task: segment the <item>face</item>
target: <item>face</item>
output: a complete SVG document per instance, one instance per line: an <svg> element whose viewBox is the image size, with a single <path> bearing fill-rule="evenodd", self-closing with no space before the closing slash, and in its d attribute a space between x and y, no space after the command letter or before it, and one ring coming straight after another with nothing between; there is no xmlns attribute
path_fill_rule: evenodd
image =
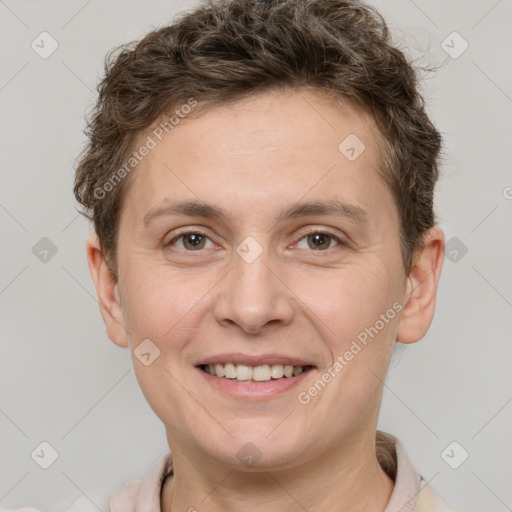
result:
<svg viewBox="0 0 512 512"><path fill-rule="evenodd" d="M151 151L134 172L120 220L118 251L118 290L122 333L110 335L117 344L130 346L137 378L150 406L164 423L173 453L189 448L198 457L237 466L248 461L247 454L257 466L289 467L374 437L384 377L400 323L407 285L400 250L398 213L391 193L379 175L378 134L371 119L346 104L334 105L313 92L278 92L262 94L234 105L217 107L195 118L185 119ZM289 366L299 367L294 376L278 378ZM214 364L219 374L228 373L230 379L205 372Z"/></svg>

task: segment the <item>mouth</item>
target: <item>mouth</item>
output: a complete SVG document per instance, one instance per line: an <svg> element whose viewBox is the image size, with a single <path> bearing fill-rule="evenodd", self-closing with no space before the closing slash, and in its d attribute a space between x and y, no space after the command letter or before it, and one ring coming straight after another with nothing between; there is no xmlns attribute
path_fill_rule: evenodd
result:
<svg viewBox="0 0 512 512"><path fill-rule="evenodd" d="M296 387L308 377L317 367L302 360L274 355L250 356L239 354L224 354L202 361L196 367L202 377L214 390L238 399L267 399L283 393Z"/></svg>
<svg viewBox="0 0 512 512"><path fill-rule="evenodd" d="M243 364L225 363L217 363L215 364L202 364L198 366L202 371L216 377L224 379L253 383L266 382L296 377L305 372L311 371L315 366L309 365L300 366L277 364L265 364L253 366Z"/></svg>

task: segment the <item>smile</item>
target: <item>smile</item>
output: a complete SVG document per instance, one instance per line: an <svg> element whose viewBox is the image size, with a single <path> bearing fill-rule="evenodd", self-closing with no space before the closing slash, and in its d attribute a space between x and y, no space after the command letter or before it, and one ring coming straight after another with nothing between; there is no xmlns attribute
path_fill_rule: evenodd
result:
<svg viewBox="0 0 512 512"><path fill-rule="evenodd" d="M256 366L252 366L240 364L226 363L215 363L217 364L200 365L200 368L205 372L213 376L221 378L239 381L246 381L256 383L295 377L313 368L311 365L299 366L276 364L264 364Z"/></svg>
<svg viewBox="0 0 512 512"><path fill-rule="evenodd" d="M216 362L212 364L201 364L195 367L198 374L215 393L239 400L259 401L284 396L287 391L304 387L303 383L317 368L311 365L267 364L262 364L259 360L257 365L253 366L245 364L223 363Z"/></svg>

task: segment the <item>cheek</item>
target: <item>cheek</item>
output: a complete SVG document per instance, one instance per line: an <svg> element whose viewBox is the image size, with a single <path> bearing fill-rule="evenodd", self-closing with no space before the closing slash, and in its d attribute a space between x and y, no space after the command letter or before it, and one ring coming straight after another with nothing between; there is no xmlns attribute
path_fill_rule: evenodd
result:
<svg viewBox="0 0 512 512"><path fill-rule="evenodd" d="M391 309L384 327L378 324L379 330L386 334L396 324L394 311L392 306L398 295L394 289L392 277L381 270L382 265L375 264L334 270L328 273L320 274L315 278L297 280L294 289L299 297L311 312L314 323L319 326L325 334L324 340L332 340L331 347L340 350L344 349L359 333L372 326L380 319L380 315L385 314Z"/></svg>
<svg viewBox="0 0 512 512"><path fill-rule="evenodd" d="M333 425L332 418L344 418L348 409L353 417L364 418L368 410L374 410L379 399L379 391L388 365L395 339L399 314L396 310L398 296L391 276L382 271L382 265L375 264L333 271L329 278L309 280L301 286L297 283L297 294L307 306L302 311L309 317L324 341L331 358L327 368L322 368L319 377L330 375L328 384L324 387L316 382L311 389L302 390L309 395L315 410L315 422L319 418L332 428L335 436L339 425L339 419Z"/></svg>
<svg viewBox="0 0 512 512"><path fill-rule="evenodd" d="M204 296L213 285L209 280L185 276L183 272L176 271L163 273L161 269L141 265L136 269L133 264L123 288L126 298L123 305L123 312L130 334L130 346L134 370L141 389L146 399L157 416L165 423L169 423L169 410L173 411L175 428L183 429L184 436L187 430L186 425L200 420L202 411L190 407L190 397L184 390L187 386L187 370L183 365L183 358L189 360L188 344L197 330L200 317L206 313L207 297ZM150 365L146 366L138 358L138 347L141 342L148 339L158 347L158 355Z"/></svg>
<svg viewBox="0 0 512 512"><path fill-rule="evenodd" d="M161 268L148 268L142 265L137 269L133 268L131 272L127 273L129 277L125 286L126 299L123 309L125 317L133 341L136 345L140 340L135 338L150 338L163 347L166 339L174 338L176 333L181 331L186 324L190 313L198 306L211 286L210 280L204 278L189 276L179 270L171 272L162 272Z"/></svg>

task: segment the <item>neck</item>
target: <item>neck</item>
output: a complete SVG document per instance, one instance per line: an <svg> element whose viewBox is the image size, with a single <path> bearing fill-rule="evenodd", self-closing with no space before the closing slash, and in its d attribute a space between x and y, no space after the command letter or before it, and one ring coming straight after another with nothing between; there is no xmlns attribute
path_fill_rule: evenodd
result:
<svg viewBox="0 0 512 512"><path fill-rule="evenodd" d="M354 444L353 440L299 465L280 470L242 471L220 464L194 464L194 454L173 450L174 476L167 479L162 490L162 512L177 512L207 509L211 512L243 510L250 503L251 512L291 512L299 509L315 512L334 510L341 512L383 512L390 498L394 484L381 467L375 455L375 438Z"/></svg>

